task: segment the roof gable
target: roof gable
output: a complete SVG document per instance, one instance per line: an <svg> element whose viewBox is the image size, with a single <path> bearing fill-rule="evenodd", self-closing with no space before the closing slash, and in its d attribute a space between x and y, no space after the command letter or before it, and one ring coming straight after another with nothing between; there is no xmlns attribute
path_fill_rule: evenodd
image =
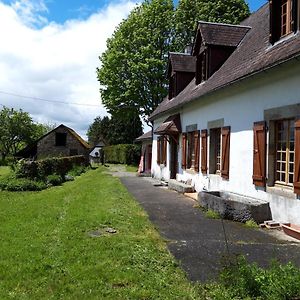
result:
<svg viewBox="0 0 300 300"><path fill-rule="evenodd" d="M197 55L199 53L201 45L209 45L229 47L237 47L250 29L250 26L236 25L227 24L219 23L213 23L209 22L199 21L198 26L197 33L195 39L195 46L193 50L193 55Z"/></svg>

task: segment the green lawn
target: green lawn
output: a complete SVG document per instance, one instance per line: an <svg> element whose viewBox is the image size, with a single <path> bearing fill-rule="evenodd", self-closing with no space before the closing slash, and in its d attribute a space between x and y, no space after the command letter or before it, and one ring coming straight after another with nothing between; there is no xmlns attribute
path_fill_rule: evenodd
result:
<svg viewBox="0 0 300 300"><path fill-rule="evenodd" d="M26 192L20 193L0 192L0 295L0 299L193 299L197 298L197 287L191 285L168 251L165 245L141 208L128 193L118 179L102 173L103 167L84 174L73 182L66 183L61 187L54 187L41 192ZM105 234L99 237L90 237L88 233L95 230L103 231L107 226L117 230L116 234Z"/></svg>

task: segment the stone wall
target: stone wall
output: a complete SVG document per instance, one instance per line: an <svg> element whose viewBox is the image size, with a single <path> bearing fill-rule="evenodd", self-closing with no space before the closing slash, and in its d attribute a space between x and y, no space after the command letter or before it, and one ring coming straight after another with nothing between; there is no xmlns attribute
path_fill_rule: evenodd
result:
<svg viewBox="0 0 300 300"><path fill-rule="evenodd" d="M84 155L88 158L89 149L86 149L74 135L72 135L68 129L63 127L60 127L50 133L40 140L37 145L37 159L42 159L47 157L70 156L73 152L73 155ZM66 133L66 146L56 146L56 133ZM77 154L75 152L76 152L77 150Z"/></svg>

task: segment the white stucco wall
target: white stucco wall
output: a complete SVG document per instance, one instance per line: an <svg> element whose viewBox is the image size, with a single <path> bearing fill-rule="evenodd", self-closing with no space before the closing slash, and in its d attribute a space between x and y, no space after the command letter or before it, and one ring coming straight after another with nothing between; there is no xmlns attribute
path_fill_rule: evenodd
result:
<svg viewBox="0 0 300 300"><path fill-rule="evenodd" d="M294 61L284 66L280 66L227 88L187 105L179 110L183 133L188 125L197 124L197 130L208 129L208 122L224 118L224 126L231 126L230 147L230 169L229 180L225 180L217 175L208 175L196 174L192 171L181 170L181 138L179 149L179 171L176 179L184 181L190 179L198 192L203 189L212 190L222 190L244 195L270 202L273 219L284 222L292 222L300 225L300 202L291 192L291 198L279 196L257 188L252 184L253 162L253 122L264 121L264 110L300 103L300 62ZM152 158L152 173L154 177L168 180L170 176L169 168L169 146L168 148L167 167L158 166L156 162L157 148L157 136L154 135ZM169 115L166 115L154 121L154 128L158 127Z"/></svg>

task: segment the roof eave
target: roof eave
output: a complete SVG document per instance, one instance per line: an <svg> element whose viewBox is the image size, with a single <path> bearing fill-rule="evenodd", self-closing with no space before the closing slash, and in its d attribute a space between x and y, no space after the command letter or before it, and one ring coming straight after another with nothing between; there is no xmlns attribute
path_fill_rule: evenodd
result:
<svg viewBox="0 0 300 300"><path fill-rule="evenodd" d="M201 98L212 94L225 88L257 75L263 72L271 69L276 67L293 60L294 59L299 60L300 58L300 52L286 59L285 59L275 62L275 63L261 69L260 69L248 74L229 82L214 89L198 97L197 96L192 98L186 103L182 103L168 109L152 116L152 114L149 118L150 121L153 121L158 118L168 113L170 113L181 108L187 104L189 104Z"/></svg>

